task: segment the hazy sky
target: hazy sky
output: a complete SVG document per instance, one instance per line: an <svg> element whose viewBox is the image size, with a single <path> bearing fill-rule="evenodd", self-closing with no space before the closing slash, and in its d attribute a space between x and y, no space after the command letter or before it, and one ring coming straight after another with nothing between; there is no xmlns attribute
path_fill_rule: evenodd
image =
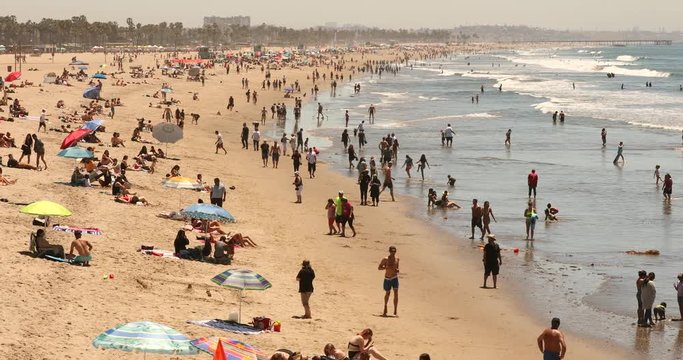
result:
<svg viewBox="0 0 683 360"><path fill-rule="evenodd" d="M483 0L460 1L456 0L344 0L340 1L318 0L211 0L191 1L169 0L26 0L14 1L6 0L3 14L15 15L22 21L30 19L38 22L43 17L63 18L84 14L91 20L107 21L114 20L124 25L126 17L132 17L136 22L151 23L181 21L187 26L199 26L206 15L226 16L241 15L251 15L252 24L266 23L298 28L320 25L330 22L357 24L391 28L447 28L460 25L499 24L530 25L557 29L610 30L623 30L635 27L651 30L683 30L680 19L683 14L683 0Z"/></svg>

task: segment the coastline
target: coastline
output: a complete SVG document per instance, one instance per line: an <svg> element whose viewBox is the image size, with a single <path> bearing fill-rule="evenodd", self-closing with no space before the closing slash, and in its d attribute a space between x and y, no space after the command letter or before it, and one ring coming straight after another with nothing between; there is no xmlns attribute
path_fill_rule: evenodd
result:
<svg viewBox="0 0 683 360"><path fill-rule="evenodd" d="M281 169L262 168L256 152L239 150L240 123L257 119L259 107L243 104L238 76L232 74L227 77L219 75L200 90L200 104L193 104L186 94L198 84L174 82L188 112L194 108L203 111L199 126L186 124L186 139L169 151L180 158L185 177L199 171L208 179L217 176L238 189L229 192L226 207L239 221L224 228L252 236L261 247L254 249L239 249L233 267L248 267L266 276L275 286L265 292L245 293L245 319L262 314L283 322L283 332L255 337L235 336L268 351L283 347L316 355L328 341L341 348L350 336L364 327L374 328L377 346L388 358L416 358L422 351L444 359L456 353L467 359L518 358L540 357L534 340L546 324L514 301L516 289L503 268L499 290L479 290L481 267L477 250L460 253L456 247L436 239L450 236L411 216L411 203L399 193L397 203L383 202L379 208L356 207L359 236L342 240L321 235L326 231L324 202L343 188L353 204L358 204L355 181L321 165L316 180L305 179L304 204L295 205L289 157L281 158ZM3 343L8 358L31 359L36 357L120 358L119 352L94 350L88 343L100 332L120 322L147 319L165 323L190 336L234 336L186 324L185 320L224 317L237 306L237 295L209 283L208 279L226 267L217 265L153 258L131 253L142 243L152 243L162 248L170 248L179 223L154 218L156 212L177 208L179 194L159 187L157 183L174 161L159 162L157 175L130 174L133 181L155 207L131 207L115 203L96 189L69 188L57 183L68 177L72 161L47 155L51 168L39 177L27 177L27 172L7 171L22 183L3 189L18 201L33 199L32 189L53 192L51 197L75 211L74 217L63 222L104 227L106 236L93 240L97 253L93 268L81 269L16 255L32 229L27 216L19 216L14 205L0 204L7 215L0 222L10 228L0 267L9 277L8 284L15 292L15 299L3 299L0 313L7 322L0 326L1 332L11 334ZM381 273L375 269L389 245L397 246L402 261L399 319L378 317L382 307ZM314 320L292 320L301 310L294 278L302 258L308 258L317 272L316 291L311 299ZM629 355L608 343L569 336L569 358L624 359ZM117 119L107 122L107 135L116 130L127 136L139 113L156 119L158 110L146 110L147 99L121 98L129 104L117 110ZM54 99L34 91L21 91L19 97L28 101L34 114L40 106L54 110ZM213 129L220 129L226 140L228 156L213 155ZM19 121L9 125L15 135L34 130L35 123ZM282 101L280 93L259 91L263 106ZM117 155L134 155L142 144L126 142L127 149L107 148ZM224 102L230 93L237 98L239 112L225 113ZM273 73L302 81L308 72L289 69ZM44 307L60 309L42 319L24 317L27 312L43 313ZM54 153L58 133L45 135L48 154ZM50 91L80 103L70 90L46 87ZM105 90L129 96L137 87L130 85L130 92L109 87ZM262 76L257 70L247 74L255 84ZM67 339L41 334L46 327ZM192 193L181 193L185 203L194 202ZM106 273L116 274L112 282L100 279ZM153 92L156 88L144 85L145 92ZM47 288L39 279L49 278Z"/></svg>

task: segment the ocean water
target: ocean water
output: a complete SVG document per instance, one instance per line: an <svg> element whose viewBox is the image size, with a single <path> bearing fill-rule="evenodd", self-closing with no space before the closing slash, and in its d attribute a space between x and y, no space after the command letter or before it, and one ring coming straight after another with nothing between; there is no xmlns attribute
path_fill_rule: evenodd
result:
<svg viewBox="0 0 683 360"><path fill-rule="evenodd" d="M386 74L361 79L361 93L354 96L351 85L338 90L336 97L321 93L318 99L325 107L326 119L317 122L315 102L304 107L301 121L288 120L283 126L288 133L300 125L313 146L323 147L321 158L340 171L356 177L356 173L346 170L347 159L339 140L344 126L344 111L351 113L350 130L366 117L369 104L377 107L376 124L365 126L369 144L359 155L378 157L377 143L381 137L394 132L400 141L399 167L407 153L416 161L424 153L431 166L422 182L415 171L411 180L399 169L395 170L395 192L412 197L415 215L455 235L443 240L461 247L476 247L478 241L463 240L469 238L470 200L490 201L498 222L490 225L504 250L521 249L518 255L506 250L504 272L514 272L523 301L542 319L557 316L563 317L563 327L591 336L609 339L648 359L683 359L683 330L679 322L668 322L649 330L634 328L636 303L634 284L638 269L656 272L657 302L668 302L668 317L678 317L676 293L672 286L677 274L683 272L683 230L683 198L680 194L679 179L683 179L683 92L678 90L683 81L683 44L668 46L544 49L483 54L455 55L427 62L413 61L396 75ZM527 200L526 174L536 168L540 178L536 203L540 215L547 202L560 209L558 223L537 222L535 242L526 242L523 214ZM427 188L451 192L451 197L464 209L426 211ZM656 164L661 165L661 175L671 173L674 183L674 201L666 203L652 176ZM450 123L457 132L452 149L441 147L440 131ZM618 142L624 141L625 165L616 167L613 163ZM627 255L624 251L658 249L662 254L656 257ZM551 112L563 110L567 115L565 123L552 123ZM503 146L506 129L512 129L512 146ZM455 189L445 186L448 173L457 179ZM601 146L600 129L607 128L607 147ZM282 127L270 129L273 136L283 131ZM479 95L479 103L471 103L474 95Z"/></svg>

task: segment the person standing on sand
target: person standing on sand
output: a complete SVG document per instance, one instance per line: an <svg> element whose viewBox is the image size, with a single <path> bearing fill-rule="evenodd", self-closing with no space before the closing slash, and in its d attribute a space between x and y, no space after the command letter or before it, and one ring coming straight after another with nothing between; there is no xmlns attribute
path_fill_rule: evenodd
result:
<svg viewBox="0 0 683 360"><path fill-rule="evenodd" d="M262 144L260 146L262 159L263 163L263 167L267 167L268 165L268 160L270 153L270 146L267 141L264 140Z"/></svg>
<svg viewBox="0 0 683 360"><path fill-rule="evenodd" d="M369 187L371 181L371 177L367 168L362 170L359 177L360 199L360 205L368 205L367 200L368 193Z"/></svg>
<svg viewBox="0 0 683 360"><path fill-rule="evenodd" d="M372 175L372 179L370 183L370 195L372 202L372 206L378 206L380 201L379 197L380 193L381 182L376 174Z"/></svg>
<svg viewBox="0 0 683 360"><path fill-rule="evenodd" d="M499 268L502 264L502 260L500 248L497 243L495 243L496 237L492 234L488 234L488 243L484 246L483 250L484 276L484 282L482 288L487 288L487 280L490 275L492 275L493 283L493 289L497 288L497 276L499 272Z"/></svg>
<svg viewBox="0 0 683 360"><path fill-rule="evenodd" d="M392 201L395 201L393 190L392 164L392 161L389 161L384 169L383 168L385 179L384 177L384 182L381 189L380 194L387 188L389 188Z"/></svg>
<svg viewBox="0 0 683 360"><path fill-rule="evenodd" d="M287 150L288 138L285 132L283 135L281 139L280 138L282 153L283 156L287 156Z"/></svg>
<svg viewBox="0 0 683 360"><path fill-rule="evenodd" d="M602 128L601 133L602 142L602 146L605 147L606 145L607 137L607 133L605 128Z"/></svg>
<svg viewBox="0 0 683 360"><path fill-rule="evenodd" d="M311 314L309 302L311 296L314 290L313 283L314 278L315 280L315 273L310 264L310 260L303 260L302 267L298 273L296 279L299 283L299 292L301 297L301 301L305 311L304 315L299 318L303 319L311 319Z"/></svg>
<svg viewBox="0 0 683 360"><path fill-rule="evenodd" d="M308 155L307 153L306 158L308 165L308 170L310 179L311 178L315 178L316 166L317 160L317 156L315 152L314 152L312 148L308 148Z"/></svg>
<svg viewBox="0 0 683 360"><path fill-rule="evenodd" d="M327 211L327 215L328 225L329 231L327 235L331 235L339 233L340 230L337 229L335 225L336 225L336 207L333 199L331 197L327 202L325 209Z"/></svg>
<svg viewBox="0 0 683 360"><path fill-rule="evenodd" d="M654 282L655 278L655 273L650 272L647 277L643 282L641 289L641 297L643 305L644 311L641 327L651 327L654 323L652 316L652 309L654 305L656 297L656 287Z"/></svg>
<svg viewBox="0 0 683 360"><path fill-rule="evenodd" d="M642 288L647 278L647 272L644 270L640 270L638 273L638 277L636 281L636 285L637 293L636 291L637 306L638 304L637 311L637 325L639 326L643 325L644 311L642 299Z"/></svg>
<svg viewBox="0 0 683 360"><path fill-rule="evenodd" d="M249 129L246 123L243 123L243 125L241 133L241 137L242 149L248 149L249 141L248 143L249 133Z"/></svg>
<svg viewBox="0 0 683 360"><path fill-rule="evenodd" d="M293 163L293 168L295 172L298 172L301 164L301 154L297 151L299 150L294 150L292 156L291 154L291 158Z"/></svg>
<svg viewBox="0 0 683 360"><path fill-rule="evenodd" d="M295 171L294 173L295 177L293 184L295 188L296 197L297 199L295 203L302 203L302 202L303 181L299 173L299 171Z"/></svg>
<svg viewBox="0 0 683 360"><path fill-rule="evenodd" d="M397 316L398 296L399 281L398 277L399 271L399 263L400 259L395 255L397 251L395 246L389 246L389 255L381 260L381 261L377 269L385 271L385 275L383 284L383 288L385 292L383 316L387 316L388 311L387 306L393 288L394 297L393 301L394 305L394 316Z"/></svg>
<svg viewBox="0 0 683 360"><path fill-rule="evenodd" d="M617 153L617 154L613 162L613 164L615 164L616 165L620 157L622 161L623 164L625 161L623 155L623 142L620 142L618 146Z"/></svg>
<svg viewBox="0 0 683 360"><path fill-rule="evenodd" d="M674 289L677 290L677 298L679 307L680 317L681 321L683 321L683 273L679 274L678 273L677 279L678 277L678 282L674 283Z"/></svg>
<svg viewBox="0 0 683 360"><path fill-rule="evenodd" d="M217 138L215 143L216 149L215 154L218 154L218 150L223 150L226 155L227 155L227 150L224 148L223 137L219 132L216 129L215 134Z"/></svg>
<svg viewBox="0 0 683 360"><path fill-rule="evenodd" d="M475 231L475 227L478 227L481 231L481 240L483 240L485 234L483 229L482 220L483 212L482 208L478 204L478 199L472 199L471 216L472 214L471 221L471 237L468 239L474 239Z"/></svg>
<svg viewBox="0 0 683 360"><path fill-rule="evenodd" d="M210 200L211 204L221 207L226 200L226 195L227 191L224 185L220 183L220 179L215 177L214 181L214 185L211 189L210 196Z"/></svg>
<svg viewBox="0 0 683 360"><path fill-rule="evenodd" d="M260 137L260 133L258 129L255 129L253 133L252 134L252 143L254 151L258 151L259 149Z"/></svg>
<svg viewBox="0 0 683 360"><path fill-rule="evenodd" d="M535 170L536 169L532 169L530 173L528 175L528 197L531 198L532 190L534 199L536 198L536 190L538 182L538 175Z"/></svg>
<svg viewBox="0 0 683 360"><path fill-rule="evenodd" d="M560 322L560 318L553 318L551 321L551 327L544 330L537 339L538 348L543 354L543 360L559 360L563 359L566 353L567 349L563 333L559 330Z"/></svg>

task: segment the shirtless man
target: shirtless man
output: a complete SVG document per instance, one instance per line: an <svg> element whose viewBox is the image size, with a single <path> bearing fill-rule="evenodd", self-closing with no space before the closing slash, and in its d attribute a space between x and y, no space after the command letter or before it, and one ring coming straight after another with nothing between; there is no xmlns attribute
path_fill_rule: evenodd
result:
<svg viewBox="0 0 683 360"><path fill-rule="evenodd" d="M396 246L389 246L389 256L382 259L377 269L386 271L383 286L385 292L383 316L387 316L387 305L390 297L391 291L393 288L394 298L394 316L397 316L398 295L399 281L398 277L399 271L399 259L396 255Z"/></svg>
<svg viewBox="0 0 683 360"><path fill-rule="evenodd" d="M471 230L472 236L468 239L474 239L475 227L478 227L481 231L482 235L481 236L481 240L483 240L485 234L483 228L482 222L483 212L482 208L478 204L478 200L473 198L472 203L472 209Z"/></svg>
<svg viewBox="0 0 683 360"><path fill-rule="evenodd" d="M76 262L81 263L85 266L89 266L89 261L91 261L92 257L90 252L93 248L91 244L87 240L81 239L82 233L79 231L74 232L75 239L72 241L69 254L67 257L74 260ZM74 250L76 250L78 254L77 256L74 256Z"/></svg>
<svg viewBox="0 0 683 360"><path fill-rule="evenodd" d="M559 360L564 358L567 349L563 334L559 330L560 322L560 318L553 318L551 321L551 327L544 330L537 339L539 349L543 354L543 360Z"/></svg>
<svg viewBox="0 0 683 360"><path fill-rule="evenodd" d="M395 201L393 190L392 166L392 161L387 162L387 166L383 169L385 177L380 194L387 188L389 188L392 201Z"/></svg>

